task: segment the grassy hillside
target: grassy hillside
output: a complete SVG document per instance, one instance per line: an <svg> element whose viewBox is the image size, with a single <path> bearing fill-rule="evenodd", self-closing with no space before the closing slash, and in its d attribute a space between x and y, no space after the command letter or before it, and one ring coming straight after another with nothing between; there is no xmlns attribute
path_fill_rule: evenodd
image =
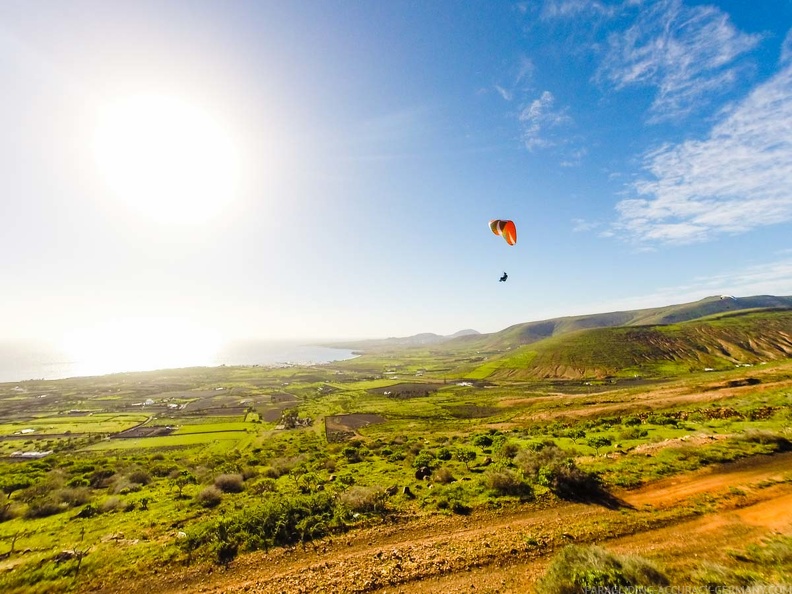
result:
<svg viewBox="0 0 792 594"><path fill-rule="evenodd" d="M566 317L518 324L496 333L447 342L444 347L450 349L475 346L482 349L506 348L533 343L547 338L587 329L627 326L636 326L670 324L698 319L717 314L723 313L761 309L781 309L792 308L792 297L759 296L736 298L714 296L690 303L646 309Z"/></svg>
<svg viewBox="0 0 792 594"><path fill-rule="evenodd" d="M481 365L465 370L466 377L481 379L597 378L609 376L664 376L703 370L732 368L736 365L749 365L789 357L792 352L792 310L760 310L721 313L698 320L669 325L629 326L571 331L510 350L504 355L494 355ZM683 315L678 311L667 315Z"/></svg>
<svg viewBox="0 0 792 594"><path fill-rule="evenodd" d="M465 330L449 336L424 333L408 337L334 343L326 346L355 349L368 354L382 354L397 353L402 357L407 353L420 354L421 358L437 356L443 357L455 354L491 353L531 344L552 337L589 329L673 324L725 313L771 309L792 309L792 297L760 295L749 297L712 296L695 302L653 308L564 317L516 324L498 332L487 334L481 334L472 330Z"/></svg>

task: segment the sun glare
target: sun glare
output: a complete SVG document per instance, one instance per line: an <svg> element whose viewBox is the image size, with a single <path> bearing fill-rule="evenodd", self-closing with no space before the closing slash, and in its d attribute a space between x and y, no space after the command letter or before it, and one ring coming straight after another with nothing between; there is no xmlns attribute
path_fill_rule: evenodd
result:
<svg viewBox="0 0 792 594"><path fill-rule="evenodd" d="M135 318L118 320L72 332L64 339L62 347L71 360L76 376L97 375L125 371L137 371L184 367L214 365L219 341L218 336L181 320L152 318Z"/></svg>
<svg viewBox="0 0 792 594"><path fill-rule="evenodd" d="M139 95L118 100L110 104L101 112L96 129L94 143L95 158L99 173L110 190L130 208L142 215L166 224L193 224L211 221L228 208L236 197L239 184L238 158L233 141L227 131L210 113L196 106L172 97L156 95Z"/></svg>

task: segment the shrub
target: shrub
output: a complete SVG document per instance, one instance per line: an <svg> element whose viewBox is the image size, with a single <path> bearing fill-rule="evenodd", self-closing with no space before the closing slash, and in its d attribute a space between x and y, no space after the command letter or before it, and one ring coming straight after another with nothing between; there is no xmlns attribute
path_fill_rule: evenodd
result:
<svg viewBox="0 0 792 594"><path fill-rule="evenodd" d="M19 509L9 503L0 507L0 523L11 520L19 516Z"/></svg>
<svg viewBox="0 0 792 594"><path fill-rule="evenodd" d="M450 470L446 467L440 467L435 470L432 475L432 481L438 483L444 484L448 484L456 480Z"/></svg>
<svg viewBox="0 0 792 594"><path fill-rule="evenodd" d="M272 460L270 465L272 469L271 474L264 473L271 478L277 478L280 476L288 474L296 467L305 462L305 458L302 456L294 456L292 457L283 457Z"/></svg>
<svg viewBox="0 0 792 594"><path fill-rule="evenodd" d="M647 423L657 425L678 425L678 419L662 414L650 414L647 418Z"/></svg>
<svg viewBox="0 0 792 594"><path fill-rule="evenodd" d="M468 448L459 448L455 453L456 459L465 464L467 470L469 470L469 466L476 458L476 451L472 449Z"/></svg>
<svg viewBox="0 0 792 594"><path fill-rule="evenodd" d="M105 468L94 471L89 478L89 482L94 489L105 488L111 484L111 478L115 475L115 471L109 468Z"/></svg>
<svg viewBox="0 0 792 594"><path fill-rule="evenodd" d="M44 518L61 512L65 510L65 506L62 506L51 500L35 500L29 504L29 506L25 513L25 517L29 519Z"/></svg>
<svg viewBox="0 0 792 594"><path fill-rule="evenodd" d="M484 474L483 481L484 485L497 495L506 495L521 496L525 497L532 496L533 492L530 486L526 483L515 473L507 469L490 469Z"/></svg>
<svg viewBox="0 0 792 594"><path fill-rule="evenodd" d="M142 485L138 483L130 482L127 478L122 478L116 482L112 489L112 493L117 494L123 495L132 492L136 492L142 490Z"/></svg>
<svg viewBox="0 0 792 594"><path fill-rule="evenodd" d="M542 594L576 594L583 591L593 591L600 588L621 588L641 586L668 586L670 582L664 573L647 560L636 556L616 556L599 547L570 545L556 554L546 572L537 585L537 593Z"/></svg>
<svg viewBox="0 0 792 594"><path fill-rule="evenodd" d="M387 496L383 490L369 487L358 486L354 486L339 496L339 501L343 507L354 513L382 513L385 509Z"/></svg>
<svg viewBox="0 0 792 594"><path fill-rule="evenodd" d="M630 427L622 430L618 432L617 436L619 440L632 440L644 438L648 436L648 430L635 427Z"/></svg>
<svg viewBox="0 0 792 594"><path fill-rule="evenodd" d="M225 493L238 493L244 491L244 485L243 476L240 474L221 474L216 477L214 481L214 486Z"/></svg>
<svg viewBox="0 0 792 594"><path fill-rule="evenodd" d="M750 429L738 437L738 440L749 443L755 443L763 445L772 445L776 451L789 451L792 447L792 442L785 437L771 431L765 430Z"/></svg>
<svg viewBox="0 0 792 594"><path fill-rule="evenodd" d="M89 480L83 477L75 477L67 482L67 486L73 488L86 487L90 486Z"/></svg>
<svg viewBox="0 0 792 594"><path fill-rule="evenodd" d="M171 476L173 473L178 471L178 467L174 464L155 464L150 467L150 471L152 475L158 477L162 478Z"/></svg>
<svg viewBox="0 0 792 594"><path fill-rule="evenodd" d="M714 592L723 589L728 589L745 588L756 584L757 580L757 575L738 570L733 570L718 564L704 563L692 574L692 580L696 585L703 586L707 591Z"/></svg>
<svg viewBox="0 0 792 594"><path fill-rule="evenodd" d="M603 436L595 436L588 439L586 443L590 447L595 450L595 454L599 455L600 448L605 447L612 445L612 441L608 438Z"/></svg>
<svg viewBox="0 0 792 594"><path fill-rule="evenodd" d="M540 471L538 478L541 484L546 486L559 497L567 499L577 499L588 498L604 494L599 477L595 474L585 472L575 465L574 461L570 459L562 463L543 467Z"/></svg>
<svg viewBox="0 0 792 594"><path fill-rule="evenodd" d="M209 486L200 491L196 496L196 500L201 506L209 508L218 506L222 499L222 491L218 488L214 486Z"/></svg>
<svg viewBox="0 0 792 594"><path fill-rule="evenodd" d="M342 450L342 454L346 460L350 463L359 463L362 459L360 451L357 447L348 446Z"/></svg>
<svg viewBox="0 0 792 594"><path fill-rule="evenodd" d="M342 474L344 475L339 475L337 479L338 483L344 486L351 486L355 484L355 477L351 474Z"/></svg>
<svg viewBox="0 0 792 594"><path fill-rule="evenodd" d="M525 475L533 478L536 483L547 487L559 497L575 499L602 494L600 481L597 475L586 472L578 468L569 454L556 446L549 446L537 452L524 450L515 458L515 462Z"/></svg>
<svg viewBox="0 0 792 594"><path fill-rule="evenodd" d="M151 481L151 475L145 470L140 469L134 471L129 475L128 479L130 483L135 483L141 485L148 485Z"/></svg>
<svg viewBox="0 0 792 594"><path fill-rule="evenodd" d="M517 443L508 441L503 441L497 451L500 456L506 460L510 460L514 459L516 455L520 452L520 447Z"/></svg>
<svg viewBox="0 0 792 594"><path fill-rule="evenodd" d="M89 501L91 497L88 489L84 487L74 488L59 489L53 493L53 498L58 502L63 503L71 507L75 507L83 505Z"/></svg>
<svg viewBox="0 0 792 594"><path fill-rule="evenodd" d="M429 467L431 468L435 463L435 454L430 451L424 450L419 453L415 458L412 465L414 468Z"/></svg>
<svg viewBox="0 0 792 594"><path fill-rule="evenodd" d="M472 441L473 445L481 447L490 447L494 441L490 435L483 434L485 435L477 435L473 437Z"/></svg>
<svg viewBox="0 0 792 594"><path fill-rule="evenodd" d="M265 493L272 493L277 491L277 485L275 480L270 478L264 478L257 481L251 485L250 490L253 494L258 495Z"/></svg>
<svg viewBox="0 0 792 594"><path fill-rule="evenodd" d="M120 498L116 497L110 497L105 500L99 505L99 511L102 513L109 513L117 510L121 507L122 503Z"/></svg>
<svg viewBox="0 0 792 594"><path fill-rule="evenodd" d="M515 456L514 461L515 465L527 476L532 477L537 475L542 467L563 463L568 457L564 450L554 445L550 446L544 446L537 450L522 450Z"/></svg>
<svg viewBox="0 0 792 594"><path fill-rule="evenodd" d="M290 545L300 542L304 543L329 533L335 521L336 508L334 500L326 493L304 496L286 497L266 496L256 504L225 517L197 525L188 531L187 536L183 541L182 548L190 554L202 547L208 548L214 555L216 562L224 564L235 555L238 548L250 550L267 550L274 546Z"/></svg>
<svg viewBox="0 0 792 594"><path fill-rule="evenodd" d="M262 468L261 474L266 478L275 479L279 478L280 474L276 469L270 466Z"/></svg>
<svg viewBox="0 0 792 594"><path fill-rule="evenodd" d="M451 449L447 447L443 447L438 450L436 455L438 460L447 461L453 459L453 453Z"/></svg>

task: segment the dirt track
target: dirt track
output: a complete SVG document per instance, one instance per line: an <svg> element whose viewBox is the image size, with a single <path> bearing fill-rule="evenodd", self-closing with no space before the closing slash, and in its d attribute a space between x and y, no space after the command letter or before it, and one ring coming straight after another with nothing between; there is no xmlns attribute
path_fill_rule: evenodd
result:
<svg viewBox="0 0 792 594"><path fill-rule="evenodd" d="M185 568L166 575L153 576L140 584L124 584L124 593L224 592L272 593L277 592L418 592L528 592L546 567L552 553L570 542L603 544L614 550L641 554L675 567L689 568L704 556L715 562L728 546L740 547L773 531L792 531L792 484L780 481L792 474L792 453L760 457L660 481L633 491L616 493L629 506L618 509L583 503L534 504L513 509L476 513L470 517L448 516L418 518L356 531L318 543L318 548L279 550L244 555L235 560L228 571L207 566ZM695 500L706 496L723 498L703 516L692 507Z"/></svg>

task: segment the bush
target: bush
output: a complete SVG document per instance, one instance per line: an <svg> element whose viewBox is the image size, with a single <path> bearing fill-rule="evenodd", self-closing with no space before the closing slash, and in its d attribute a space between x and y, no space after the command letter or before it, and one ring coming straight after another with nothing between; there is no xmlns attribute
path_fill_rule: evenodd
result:
<svg viewBox="0 0 792 594"><path fill-rule="evenodd" d="M657 425L671 425L676 426L678 423L678 419L662 414L650 414L647 418L646 422L650 424Z"/></svg>
<svg viewBox="0 0 792 594"><path fill-rule="evenodd" d="M419 453L415 458L412 465L415 468L427 467L431 468L435 463L435 454L430 451L424 450Z"/></svg>
<svg viewBox="0 0 792 594"><path fill-rule="evenodd" d="M264 478L259 480L252 484L250 488L251 492L256 495L260 495L264 493L272 493L277 491L277 485L275 480L270 478Z"/></svg>
<svg viewBox="0 0 792 594"><path fill-rule="evenodd" d="M447 447L443 447L438 450L437 455L437 459L444 461L450 461L453 457L453 453L451 449Z"/></svg>
<svg viewBox="0 0 792 594"><path fill-rule="evenodd" d="M539 472L542 467L559 464L565 462L569 457L565 451L554 445L541 447L542 448L537 450L522 450L514 457L514 463L526 476L535 477Z"/></svg>
<svg viewBox="0 0 792 594"><path fill-rule="evenodd" d="M349 446L342 449L342 454L346 460L350 463L356 463L361 462L362 459L360 450L356 447Z"/></svg>
<svg viewBox="0 0 792 594"><path fill-rule="evenodd" d="M118 510L122 505L121 499L118 497L109 497L100 504L98 509L102 513L109 513Z"/></svg>
<svg viewBox="0 0 792 594"><path fill-rule="evenodd" d="M792 442L785 437L771 431L765 430L750 429L738 436L737 440L749 443L755 443L763 445L772 445L776 451L782 452L792 450Z"/></svg>
<svg viewBox="0 0 792 594"><path fill-rule="evenodd" d="M64 511L66 507L62 506L51 500L36 500L31 502L24 516L29 519L44 518Z"/></svg>
<svg viewBox="0 0 792 594"><path fill-rule="evenodd" d="M513 460L520 451L520 447L517 443L508 441L503 441L497 451L499 455L503 458L507 460Z"/></svg>
<svg viewBox="0 0 792 594"><path fill-rule="evenodd" d="M537 593L542 594L577 594L583 591L593 591L600 588L621 588L641 586L668 586L670 582L664 573L647 560L636 556L616 556L599 547L570 545L556 554L546 572L537 585Z"/></svg>
<svg viewBox="0 0 792 594"><path fill-rule="evenodd" d="M600 494L602 488L598 476L581 470L567 452L556 446L548 446L539 451L521 451L515 459L515 462L525 475L531 477L537 484L547 487L559 497L570 499L578 499Z"/></svg>
<svg viewBox="0 0 792 594"><path fill-rule="evenodd" d="M59 489L53 493L53 498L58 502L63 503L71 507L75 507L83 505L90 501L91 496L89 490L85 487L81 487L77 488L73 488Z"/></svg>
<svg viewBox="0 0 792 594"><path fill-rule="evenodd" d="M238 493L244 491L244 482L242 474L221 474L216 477L214 481L214 486L225 493Z"/></svg>
<svg viewBox="0 0 792 594"><path fill-rule="evenodd" d="M324 493L305 496L286 497L266 496L257 504L247 507L229 516L194 526L183 541L182 548L190 554L202 547L213 553L216 561L225 565L240 547L249 550L267 550L272 547L290 545L300 542L304 543L329 533L335 523L337 510L333 498Z"/></svg>
<svg viewBox="0 0 792 594"><path fill-rule="evenodd" d="M473 445L481 447L489 447L493 444L493 440L491 436L486 434L482 435L477 435L473 437L472 441Z"/></svg>
<svg viewBox="0 0 792 594"><path fill-rule="evenodd" d="M148 485L151 481L151 475L147 471L143 470L136 470L129 475L128 480L131 483L135 483L141 485Z"/></svg>
<svg viewBox="0 0 792 594"><path fill-rule="evenodd" d="M631 427L624 429L617 433L618 440L633 440L640 439L644 438L648 436L648 430L636 427Z"/></svg>
<svg viewBox="0 0 792 594"><path fill-rule="evenodd" d="M152 475L161 478L168 477L172 475L173 473L178 471L178 467L174 464L155 464L150 467L150 471Z"/></svg>
<svg viewBox="0 0 792 594"><path fill-rule="evenodd" d="M743 588L756 585L758 576L741 570L733 570L718 564L705 563L696 569L692 576L692 581L697 585L701 586L709 592L716 592L720 590Z"/></svg>
<svg viewBox="0 0 792 594"><path fill-rule="evenodd" d="M435 470L432 475L432 481L437 483L446 484L452 483L456 480L451 471L446 467L440 467Z"/></svg>
<svg viewBox="0 0 792 594"><path fill-rule="evenodd" d="M354 486L347 491L339 495L339 503L346 509L354 513L381 513L385 511L387 497L384 491L375 488L359 486Z"/></svg>
<svg viewBox="0 0 792 594"><path fill-rule="evenodd" d="M105 488L111 484L112 478L115 474L115 471L109 468L104 468L95 471L90 475L89 480L90 484L94 489Z"/></svg>
<svg viewBox="0 0 792 594"><path fill-rule="evenodd" d="M484 473L483 484L497 495L508 495L528 497L534 495L531 487L526 483L515 473L507 469L491 469Z"/></svg>
<svg viewBox="0 0 792 594"><path fill-rule="evenodd" d="M112 493L117 494L123 495L132 492L136 492L142 490L142 485L138 483L130 482L127 478L122 478L116 482L112 489Z"/></svg>
<svg viewBox="0 0 792 594"><path fill-rule="evenodd" d="M209 508L218 506L222 499L222 491L218 488L214 486L209 486L200 491L196 496L196 500L201 506Z"/></svg>

